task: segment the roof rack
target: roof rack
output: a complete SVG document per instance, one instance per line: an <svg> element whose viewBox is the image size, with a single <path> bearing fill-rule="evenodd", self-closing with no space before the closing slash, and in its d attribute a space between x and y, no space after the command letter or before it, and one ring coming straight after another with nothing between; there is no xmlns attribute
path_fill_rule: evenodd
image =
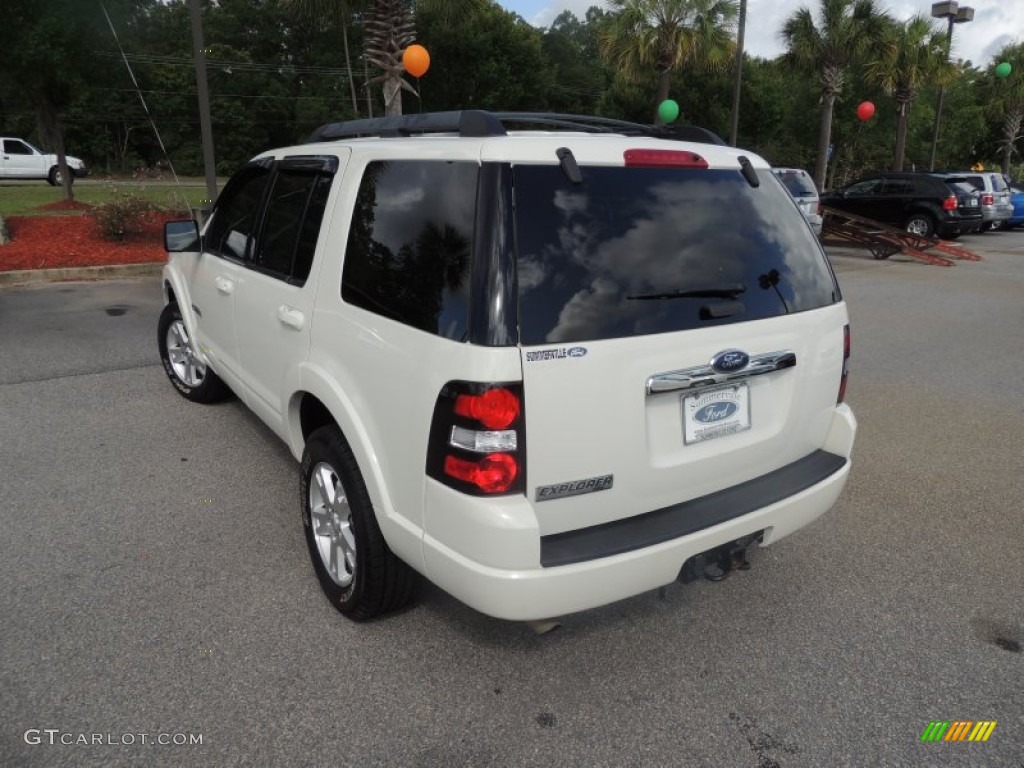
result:
<svg viewBox="0 0 1024 768"><path fill-rule="evenodd" d="M534 112L492 112L481 110L461 110L354 120L326 124L317 129L309 139L309 143L360 137L392 138L428 133L452 133L465 137L505 136L510 125L521 129L531 127L543 130L563 130L651 137L721 145L725 145L724 141L711 131L692 125L655 126L595 116Z"/></svg>

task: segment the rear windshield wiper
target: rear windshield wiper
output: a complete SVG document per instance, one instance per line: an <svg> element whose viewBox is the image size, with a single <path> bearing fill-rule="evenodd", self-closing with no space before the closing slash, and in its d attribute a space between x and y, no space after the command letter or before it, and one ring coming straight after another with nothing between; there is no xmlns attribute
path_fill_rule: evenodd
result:
<svg viewBox="0 0 1024 768"><path fill-rule="evenodd" d="M734 298L747 290L743 283L734 283L702 288L625 296L629 300L652 300L686 298Z"/></svg>

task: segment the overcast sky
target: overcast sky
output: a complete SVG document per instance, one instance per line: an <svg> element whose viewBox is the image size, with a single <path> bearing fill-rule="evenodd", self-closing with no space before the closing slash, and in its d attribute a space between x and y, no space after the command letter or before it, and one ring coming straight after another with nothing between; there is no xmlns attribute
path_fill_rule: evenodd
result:
<svg viewBox="0 0 1024 768"><path fill-rule="evenodd" d="M979 66L985 66L1002 46L1024 39L1024 0L977 0L969 5L975 9L974 22L956 25L953 41L953 52L955 57L966 59ZM804 4L816 10L820 4L814 0L748 0L745 50L751 55L772 58L783 51L778 36L784 20ZM602 1L588 0L497 0L502 6L517 13L536 26L547 27L562 10L571 10L582 19L588 7L595 5L605 7ZM930 14L931 0L880 0L880 4L893 18L906 19L916 13Z"/></svg>

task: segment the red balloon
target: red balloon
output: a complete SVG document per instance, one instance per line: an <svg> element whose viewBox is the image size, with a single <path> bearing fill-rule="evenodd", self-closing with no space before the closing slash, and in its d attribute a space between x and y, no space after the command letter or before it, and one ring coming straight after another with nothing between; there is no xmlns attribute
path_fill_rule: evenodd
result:
<svg viewBox="0 0 1024 768"><path fill-rule="evenodd" d="M414 77L421 77L428 70L430 63L430 58L426 49L422 46L418 44L412 44L406 48L403 53L402 60L406 71Z"/></svg>
<svg viewBox="0 0 1024 768"><path fill-rule="evenodd" d="M875 110L875 105L869 101L865 101L858 106L856 112L858 118L862 121L866 121L873 117Z"/></svg>

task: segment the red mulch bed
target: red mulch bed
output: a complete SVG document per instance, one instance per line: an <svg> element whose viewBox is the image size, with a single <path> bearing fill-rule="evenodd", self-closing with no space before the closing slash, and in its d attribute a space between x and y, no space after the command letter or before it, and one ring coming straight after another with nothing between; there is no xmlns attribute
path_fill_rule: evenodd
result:
<svg viewBox="0 0 1024 768"><path fill-rule="evenodd" d="M79 210L88 210L92 208L91 204L73 200L69 201L65 200L59 200L43 205L37 206L35 210L48 211Z"/></svg>
<svg viewBox="0 0 1024 768"><path fill-rule="evenodd" d="M115 242L102 238L94 220L87 215L47 216L13 216L6 219L11 242L0 247L0 272L16 270L69 267L115 265L166 261L162 232L164 221L175 216L166 214L148 214L140 232L127 234L123 242ZM63 201L39 207L52 210L69 204ZM69 206L78 209L91 207L84 203L73 202Z"/></svg>

